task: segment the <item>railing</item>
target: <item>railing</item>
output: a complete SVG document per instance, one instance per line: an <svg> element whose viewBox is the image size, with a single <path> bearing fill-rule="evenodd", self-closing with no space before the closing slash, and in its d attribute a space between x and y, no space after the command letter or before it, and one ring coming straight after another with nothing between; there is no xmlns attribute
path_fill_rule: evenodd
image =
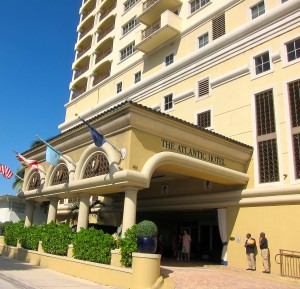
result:
<svg viewBox="0 0 300 289"><path fill-rule="evenodd" d="M93 86L94 86L105 79L109 77L111 75L108 73L106 74L100 75L96 77L95 78L93 82Z"/></svg>
<svg viewBox="0 0 300 289"><path fill-rule="evenodd" d="M150 7L155 3L160 0L149 0L144 3L143 4L143 11L144 11Z"/></svg>
<svg viewBox="0 0 300 289"><path fill-rule="evenodd" d="M276 263L280 264L280 273L282 277L287 277L300 279L300 252L286 250L280 249L280 253L275 256L275 259ZM280 259L278 263L278 258Z"/></svg>
<svg viewBox="0 0 300 289"><path fill-rule="evenodd" d="M103 13L100 15L100 21L104 19L116 6L116 3L109 8Z"/></svg>
<svg viewBox="0 0 300 289"><path fill-rule="evenodd" d="M85 10L83 16L82 17L82 21L87 18L88 14L89 16L91 12L95 9L96 5L93 5L89 10Z"/></svg>
<svg viewBox="0 0 300 289"><path fill-rule="evenodd" d="M85 72L88 70L89 66L90 65L87 65L81 69L77 71L76 72L74 76L74 80L78 78L80 76Z"/></svg>
<svg viewBox="0 0 300 289"><path fill-rule="evenodd" d="M88 46L84 48L80 51L77 53L77 58L75 59L78 59L84 54L91 48L91 45Z"/></svg>
<svg viewBox="0 0 300 289"><path fill-rule="evenodd" d="M144 30L142 32L142 39L144 39L148 37L152 34L159 29L160 29L161 23L160 25L160 21L155 22L153 25L152 25L148 27Z"/></svg>
<svg viewBox="0 0 300 289"><path fill-rule="evenodd" d="M107 56L112 52L112 48L111 48L106 51L98 55L97 56L95 62L96 63L97 63L103 59Z"/></svg>
<svg viewBox="0 0 300 289"><path fill-rule="evenodd" d="M79 39L81 39L93 28L93 24L92 24L84 30L80 35Z"/></svg>
<svg viewBox="0 0 300 289"><path fill-rule="evenodd" d="M98 42L102 39L114 29L114 24L110 26L104 31L102 33L98 35L97 42Z"/></svg>

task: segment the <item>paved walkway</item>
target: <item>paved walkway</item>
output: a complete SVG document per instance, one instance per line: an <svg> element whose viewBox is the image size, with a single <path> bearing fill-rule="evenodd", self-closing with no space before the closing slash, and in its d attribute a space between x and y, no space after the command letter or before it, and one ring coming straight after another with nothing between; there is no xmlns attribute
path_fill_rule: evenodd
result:
<svg viewBox="0 0 300 289"><path fill-rule="evenodd" d="M161 273L170 277L176 284L176 289L255 289L293 289L300 288L300 280L296 280L288 278L284 278L276 274L271 273L270 275L257 271L254 272L227 266L209 265L198 264L186 262L179 263L175 262L165 262L161 267Z"/></svg>

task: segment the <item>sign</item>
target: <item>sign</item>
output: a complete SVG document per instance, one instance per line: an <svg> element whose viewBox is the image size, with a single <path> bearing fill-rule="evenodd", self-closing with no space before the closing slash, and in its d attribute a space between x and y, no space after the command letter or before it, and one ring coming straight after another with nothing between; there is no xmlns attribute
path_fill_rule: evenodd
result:
<svg viewBox="0 0 300 289"><path fill-rule="evenodd" d="M163 139L161 139L161 144L162 148L178 153L202 160L208 162L218 165L223 166L225 166L225 162L224 158L219 157L206 152L201 151L197 149L193 148L183 145L170 141Z"/></svg>

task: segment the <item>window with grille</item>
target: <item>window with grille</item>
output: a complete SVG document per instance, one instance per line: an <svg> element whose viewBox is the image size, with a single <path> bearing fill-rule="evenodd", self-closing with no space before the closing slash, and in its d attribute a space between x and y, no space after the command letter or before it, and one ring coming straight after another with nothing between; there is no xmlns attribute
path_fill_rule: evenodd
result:
<svg viewBox="0 0 300 289"><path fill-rule="evenodd" d="M198 96L199 98L204 97L209 95L209 80L208 78L203 80L202 80L198 82Z"/></svg>
<svg viewBox="0 0 300 289"><path fill-rule="evenodd" d="M125 12L135 5L139 0L129 0L125 2L124 5L124 12Z"/></svg>
<svg viewBox="0 0 300 289"><path fill-rule="evenodd" d="M117 85L117 93L120 93L122 90L123 85L122 82L119 82Z"/></svg>
<svg viewBox="0 0 300 289"><path fill-rule="evenodd" d="M197 126L201 127L202 128L206 128L211 127L211 112L212 111L208 110L197 114Z"/></svg>
<svg viewBox="0 0 300 289"><path fill-rule="evenodd" d="M273 90L269 90L255 95L256 122L257 130L258 153L259 171L259 182L261 183L274 182L279 181L279 172L278 157L277 144L276 133L275 116L273 98Z"/></svg>
<svg viewBox="0 0 300 289"><path fill-rule="evenodd" d="M140 71L136 73L135 72L134 79L134 83L137 83L141 81L141 71Z"/></svg>
<svg viewBox="0 0 300 289"><path fill-rule="evenodd" d="M225 14L223 14L217 17L212 20L212 36L213 40L214 40L224 35L225 35L226 31L225 26Z"/></svg>
<svg viewBox="0 0 300 289"><path fill-rule="evenodd" d="M174 54L173 53L171 54L167 56L166 55L165 62L166 66L167 66L173 63L174 61Z"/></svg>
<svg viewBox="0 0 300 289"><path fill-rule="evenodd" d="M102 153L98 153L92 157L89 161L86 167L83 175L83 179L97 176L104 175L109 173L109 163L107 157Z"/></svg>
<svg viewBox="0 0 300 289"><path fill-rule="evenodd" d="M32 174L32 176L31 176L29 181L28 190L38 189L41 183L40 176L40 174L36 172L37 173Z"/></svg>
<svg viewBox="0 0 300 289"><path fill-rule="evenodd" d="M72 197L74 198L69 198L68 201L68 203L79 203L80 202L80 198L76 197Z"/></svg>
<svg viewBox="0 0 300 289"><path fill-rule="evenodd" d="M135 46L134 42L133 42L122 50L120 52L120 59L122 60L128 57L135 52Z"/></svg>
<svg viewBox="0 0 300 289"><path fill-rule="evenodd" d="M252 19L254 19L261 15L265 13L265 5L263 0L262 2L261 2L257 4L252 7L251 8Z"/></svg>
<svg viewBox="0 0 300 289"><path fill-rule="evenodd" d="M138 18L135 18L131 20L122 27L123 33L124 36L126 34L135 28L139 23L137 19Z"/></svg>
<svg viewBox="0 0 300 289"><path fill-rule="evenodd" d="M286 44L286 49L288 62L293 61L299 58L300 58L300 38L298 39L293 41Z"/></svg>
<svg viewBox="0 0 300 289"><path fill-rule="evenodd" d="M255 66L255 71L256 75L260 74L269 70L270 70L270 61L269 52L267 52L265 53L260 55L254 58Z"/></svg>
<svg viewBox="0 0 300 289"><path fill-rule="evenodd" d="M290 109L291 127L293 142L293 148L295 165L295 174L297 179L299 179L300 177L300 151L299 153L300 147L300 80L298 80L288 84L289 103Z"/></svg>
<svg viewBox="0 0 300 289"><path fill-rule="evenodd" d="M196 1L192 1L190 4L191 9L191 13L193 13L201 8L210 2L210 0L194 0Z"/></svg>
<svg viewBox="0 0 300 289"><path fill-rule="evenodd" d="M164 97L164 111L165 111L169 110L173 108L173 96L174 95L170 94Z"/></svg>
<svg viewBox="0 0 300 289"><path fill-rule="evenodd" d="M69 182L69 174L67 166L65 164L62 164L58 165L54 173L54 177L53 177L51 185L55 185L67 183Z"/></svg>
<svg viewBox="0 0 300 289"><path fill-rule="evenodd" d="M199 37L198 38L198 44L199 48L203 47L209 43L208 33L205 33L205 34Z"/></svg>

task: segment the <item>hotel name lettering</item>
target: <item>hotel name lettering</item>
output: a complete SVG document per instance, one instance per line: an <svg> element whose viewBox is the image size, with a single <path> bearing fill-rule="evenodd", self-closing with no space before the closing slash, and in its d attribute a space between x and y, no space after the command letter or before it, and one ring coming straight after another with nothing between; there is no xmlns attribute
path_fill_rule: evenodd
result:
<svg viewBox="0 0 300 289"><path fill-rule="evenodd" d="M225 166L225 162L224 158L221 158L217 156L186 146L175 143L174 142L163 139L161 139L161 144L162 148L179 153L195 158L208 162L222 166Z"/></svg>

